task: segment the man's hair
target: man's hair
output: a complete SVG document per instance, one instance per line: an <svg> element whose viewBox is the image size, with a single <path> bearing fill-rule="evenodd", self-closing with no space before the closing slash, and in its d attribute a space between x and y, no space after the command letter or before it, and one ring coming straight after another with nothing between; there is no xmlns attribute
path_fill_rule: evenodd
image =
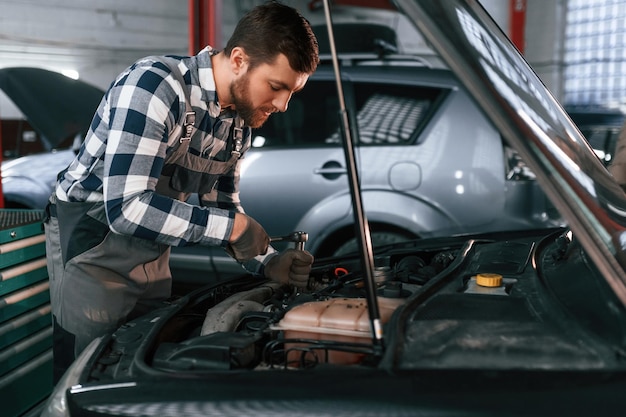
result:
<svg viewBox="0 0 626 417"><path fill-rule="evenodd" d="M250 60L249 64L251 69L262 63L271 64L280 53L286 56L292 69L297 72L310 74L314 72L319 61L319 53L317 40L308 21L295 9L274 0L254 8L245 15L238 23L224 50L225 55L229 57L234 47L242 47Z"/></svg>

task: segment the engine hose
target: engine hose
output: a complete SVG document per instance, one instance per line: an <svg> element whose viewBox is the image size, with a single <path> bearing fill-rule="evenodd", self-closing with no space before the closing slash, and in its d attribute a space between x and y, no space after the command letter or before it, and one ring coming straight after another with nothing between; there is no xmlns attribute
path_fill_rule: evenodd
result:
<svg viewBox="0 0 626 417"><path fill-rule="evenodd" d="M282 284L276 283L267 283L267 284L250 290L234 294L208 310L201 330L201 335L210 334L219 331L234 331L236 325L239 321L244 313L248 311L261 311L265 302L269 300L276 290Z"/></svg>
<svg viewBox="0 0 626 417"><path fill-rule="evenodd" d="M207 315L201 330L201 335L206 335L218 332L229 332L234 331L243 314L252 311L258 312L263 310L264 306L259 302L247 300L242 300L228 306L219 316L220 317L216 319L211 316Z"/></svg>

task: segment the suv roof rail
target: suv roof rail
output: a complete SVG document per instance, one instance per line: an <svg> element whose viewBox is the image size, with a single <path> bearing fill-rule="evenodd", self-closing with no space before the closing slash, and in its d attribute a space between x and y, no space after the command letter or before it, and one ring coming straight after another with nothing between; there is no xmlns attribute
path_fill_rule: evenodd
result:
<svg viewBox="0 0 626 417"><path fill-rule="evenodd" d="M421 66L429 68L433 68L432 64L427 58L418 55L404 54L388 54L366 53L342 53L338 55L338 59L342 65L412 65ZM332 61L332 57L331 54L320 54L320 63L328 63Z"/></svg>

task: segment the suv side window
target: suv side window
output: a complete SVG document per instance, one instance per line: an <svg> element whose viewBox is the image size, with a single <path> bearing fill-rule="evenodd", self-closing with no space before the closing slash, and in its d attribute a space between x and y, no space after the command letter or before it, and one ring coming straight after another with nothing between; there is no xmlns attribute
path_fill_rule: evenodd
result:
<svg viewBox="0 0 626 417"><path fill-rule="evenodd" d="M354 88L354 103L357 110L357 118L359 133L360 145L405 145L413 143L424 124L428 114L434 107L434 102L442 93L441 89L391 84L369 83L355 83Z"/></svg>
<svg viewBox="0 0 626 417"><path fill-rule="evenodd" d="M414 142L436 100L442 93L442 89L375 83L357 83L353 85L354 97L346 97L348 109L356 108L360 145L405 145ZM266 148L283 147L340 146L341 142L338 111L339 107L336 91L336 84L331 81L310 80L305 89L293 96L286 112L272 115L264 125L253 132L253 146Z"/></svg>
<svg viewBox="0 0 626 417"><path fill-rule="evenodd" d="M301 147L322 146L326 144L325 139L338 130L338 102L335 81L324 81L310 80L302 91L293 95L290 101L286 112L273 114L262 127L253 131L253 146L266 148L279 147Z"/></svg>

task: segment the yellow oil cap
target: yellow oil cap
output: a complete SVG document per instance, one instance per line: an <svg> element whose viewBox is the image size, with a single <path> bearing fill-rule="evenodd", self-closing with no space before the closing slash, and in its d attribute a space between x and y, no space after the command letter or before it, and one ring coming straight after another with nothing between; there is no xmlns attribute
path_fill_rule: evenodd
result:
<svg viewBox="0 0 626 417"><path fill-rule="evenodd" d="M476 275L476 281L477 285L485 287L498 287L502 285L502 279L503 279L502 275L494 273L481 273Z"/></svg>

